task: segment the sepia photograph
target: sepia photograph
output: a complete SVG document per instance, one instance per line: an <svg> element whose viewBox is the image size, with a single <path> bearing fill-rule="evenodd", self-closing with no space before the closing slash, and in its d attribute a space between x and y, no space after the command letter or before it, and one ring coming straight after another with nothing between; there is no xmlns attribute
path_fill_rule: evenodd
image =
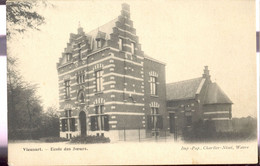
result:
<svg viewBox="0 0 260 166"><path fill-rule="evenodd" d="M13 165L113 165L196 164L253 164L258 162L257 143L257 78L256 55L256 1L246 0L231 1L221 0L197 1L187 0L133 1L109 0L91 1L53 0L37 1L31 0L19 1L11 0L6 2L7 76L8 116L8 164Z"/></svg>

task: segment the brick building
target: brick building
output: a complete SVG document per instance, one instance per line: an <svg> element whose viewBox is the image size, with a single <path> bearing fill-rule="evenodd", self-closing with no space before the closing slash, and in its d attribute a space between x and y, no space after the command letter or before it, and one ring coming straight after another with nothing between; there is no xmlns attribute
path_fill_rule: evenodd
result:
<svg viewBox="0 0 260 166"><path fill-rule="evenodd" d="M232 130L231 122L232 114L232 102L224 92L220 88L217 84L211 81L209 71L206 65L202 77L182 81L173 83L167 84L166 88L167 90L167 109L169 113L170 125L170 133L178 133L178 135L182 135L183 131L190 128L194 122L198 122L200 120L204 121L209 121L213 122L216 128L216 131L221 131L223 132Z"/></svg>
<svg viewBox="0 0 260 166"><path fill-rule="evenodd" d="M57 65L59 81L60 122L60 137L70 138L74 136L83 135L103 135L113 140L122 140L126 135L127 139L136 138L140 135L142 138L160 134L157 129L164 130L168 128L168 115L166 107L165 64L145 55L141 48L135 27L133 29L133 22L130 18L130 7L126 4L122 4L121 14L117 18L102 26L88 33L83 32L83 28L79 27L77 34L70 34L70 39Z"/></svg>

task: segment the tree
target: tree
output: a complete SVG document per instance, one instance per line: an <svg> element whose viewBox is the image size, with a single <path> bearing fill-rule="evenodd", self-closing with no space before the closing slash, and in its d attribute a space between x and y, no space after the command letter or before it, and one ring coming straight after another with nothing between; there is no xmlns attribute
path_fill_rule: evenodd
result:
<svg viewBox="0 0 260 166"><path fill-rule="evenodd" d="M10 137L15 136L15 133L17 133L19 129L28 129L31 136L31 131L35 128L39 127L40 116L42 112L42 108L41 103L39 98L36 94L37 86L26 82L24 81L23 80L19 72L16 70L17 60L11 57L8 57L7 63L8 63L7 77L8 103L8 122Z"/></svg>
<svg viewBox="0 0 260 166"><path fill-rule="evenodd" d="M20 73L17 69L18 62L18 58L14 57L14 55L10 55L10 51L7 57L7 75L8 105L8 130L10 139L24 139L35 138L40 136L44 136L44 134L57 135L59 128L59 121L58 117L54 112L56 108L53 107L48 109L47 113L44 113L42 105L39 96L36 95L37 85L24 81ZM40 30L39 26L45 23L45 18L41 14L37 12L37 9L43 5L44 7L49 6L54 6L44 1L29 0L27 1L8 1L6 6L7 32L7 38L10 39L17 33L24 33L29 29L36 30ZM48 129L53 128L54 133L50 133Z"/></svg>
<svg viewBox="0 0 260 166"><path fill-rule="evenodd" d="M21 33L25 32L28 28L31 29L40 30L39 26L45 23L45 19L42 15L37 12L38 7L41 6L53 6L45 1L29 0L25 1L8 1L6 5L6 9L7 29L7 37L10 38L17 32Z"/></svg>
<svg viewBox="0 0 260 166"><path fill-rule="evenodd" d="M43 115L42 113L41 124L41 135L46 137L49 136L55 137L59 136L59 117L57 113L57 108L54 106L50 106L52 107L48 107L46 112Z"/></svg>

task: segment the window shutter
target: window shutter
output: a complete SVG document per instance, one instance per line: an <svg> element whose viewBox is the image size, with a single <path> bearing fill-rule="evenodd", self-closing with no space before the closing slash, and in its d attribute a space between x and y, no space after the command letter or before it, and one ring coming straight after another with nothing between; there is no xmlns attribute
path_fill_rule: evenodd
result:
<svg viewBox="0 0 260 166"><path fill-rule="evenodd" d="M72 118L71 121L71 127L70 125L71 131L75 131L75 118Z"/></svg>
<svg viewBox="0 0 260 166"><path fill-rule="evenodd" d="M105 131L109 131L109 116L107 115L105 115L103 116L104 120L104 129Z"/></svg>
<svg viewBox="0 0 260 166"><path fill-rule="evenodd" d="M62 124L62 132L64 132L66 127L65 128L66 123L65 119L63 119L61 120Z"/></svg>
<svg viewBox="0 0 260 166"><path fill-rule="evenodd" d="M157 122L156 127L160 129L163 129L163 119L161 115L157 117Z"/></svg>
<svg viewBox="0 0 260 166"><path fill-rule="evenodd" d="M148 115L147 118L147 124L148 130L152 130L152 123L151 116Z"/></svg>
<svg viewBox="0 0 260 166"><path fill-rule="evenodd" d="M96 117L95 116L91 116L90 118L91 122L91 131L95 131L96 129Z"/></svg>
<svg viewBox="0 0 260 166"><path fill-rule="evenodd" d="M95 118L95 130L100 130L100 127L98 123L98 116L95 116L94 120Z"/></svg>
<svg viewBox="0 0 260 166"><path fill-rule="evenodd" d="M65 128L64 126L65 131L68 131L68 127L67 122L68 124L67 119L64 119L65 124L64 122L65 126L64 124Z"/></svg>

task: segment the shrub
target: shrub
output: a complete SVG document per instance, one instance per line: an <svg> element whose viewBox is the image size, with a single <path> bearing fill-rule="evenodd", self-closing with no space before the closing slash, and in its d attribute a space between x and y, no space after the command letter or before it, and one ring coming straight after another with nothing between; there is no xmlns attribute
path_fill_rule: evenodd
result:
<svg viewBox="0 0 260 166"><path fill-rule="evenodd" d="M69 141L69 139L60 137L46 137L42 138L39 140L50 143L53 142L62 142Z"/></svg>
<svg viewBox="0 0 260 166"><path fill-rule="evenodd" d="M110 139L106 137L102 136L76 136L78 137L73 137L70 142L73 143L80 143L85 144L100 143L109 143L110 141Z"/></svg>
<svg viewBox="0 0 260 166"><path fill-rule="evenodd" d="M41 136L41 135L38 128L29 129L27 128L22 128L20 129L16 129L15 131L11 130L8 131L8 139L13 140L38 140Z"/></svg>

